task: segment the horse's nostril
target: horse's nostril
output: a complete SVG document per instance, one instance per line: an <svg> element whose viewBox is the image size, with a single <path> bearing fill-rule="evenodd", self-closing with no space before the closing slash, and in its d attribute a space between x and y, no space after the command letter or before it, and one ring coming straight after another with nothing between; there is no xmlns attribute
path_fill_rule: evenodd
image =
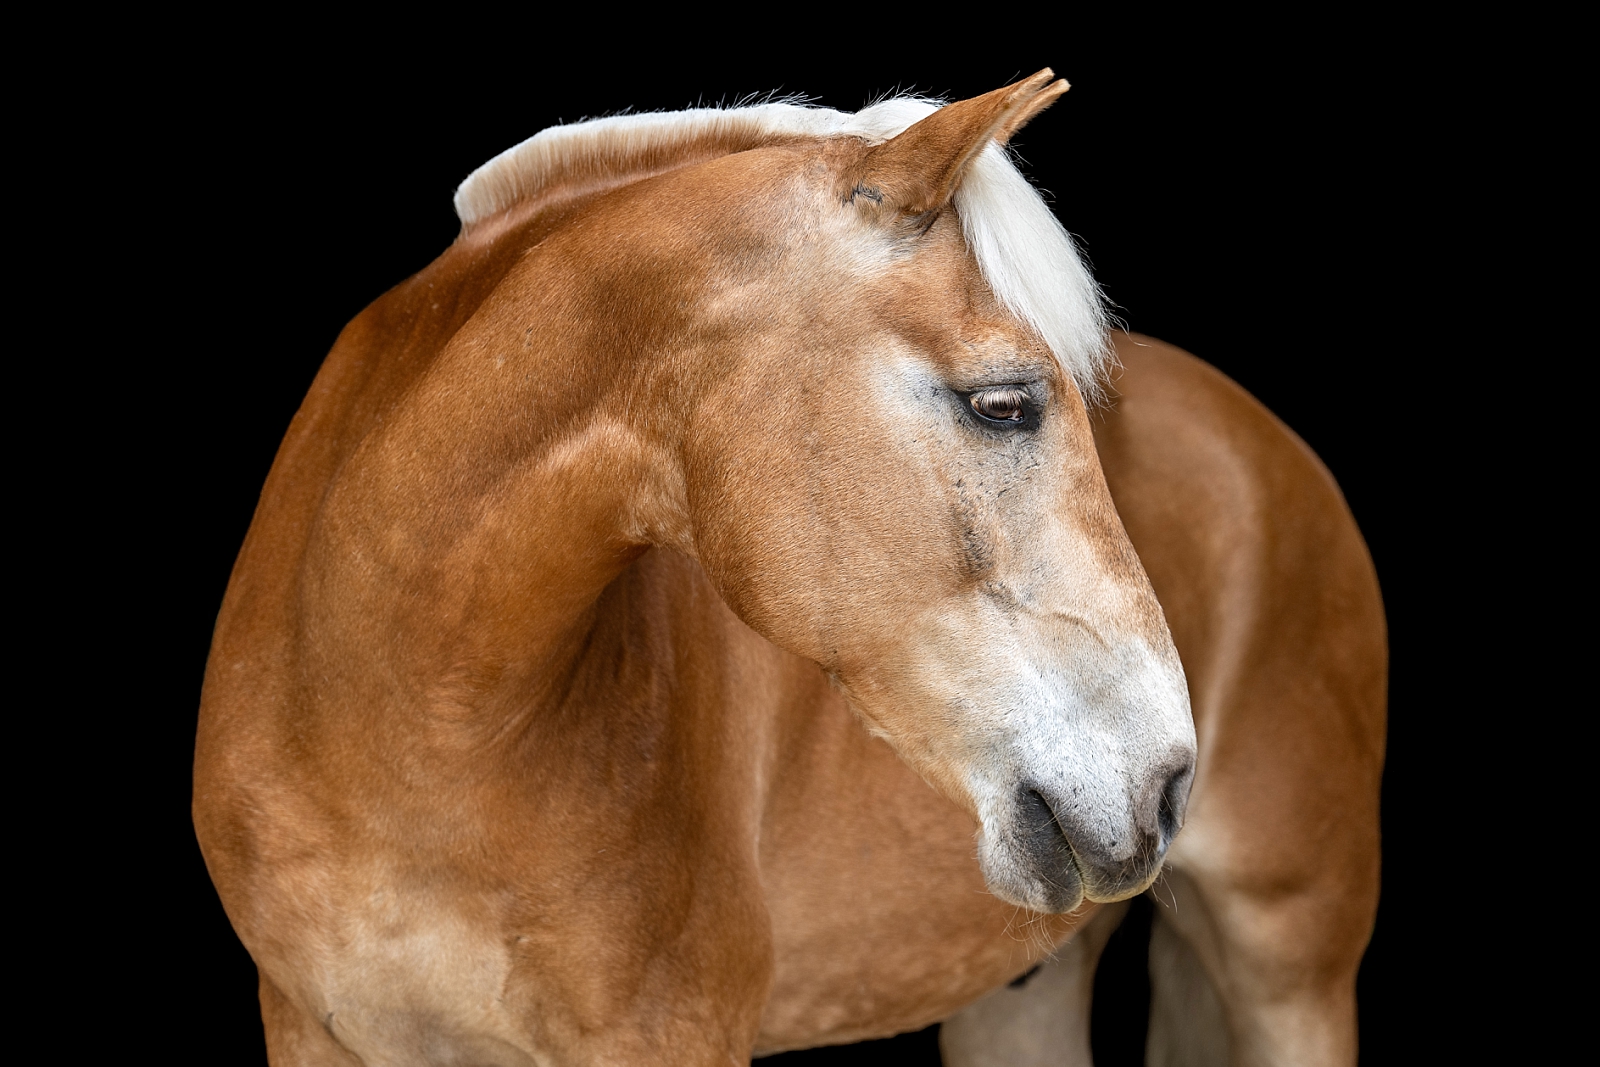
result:
<svg viewBox="0 0 1600 1067"><path fill-rule="evenodd" d="M1158 811L1158 819L1162 850L1173 840L1182 824L1193 773L1193 765L1189 763L1170 776L1163 790Z"/></svg>
<svg viewBox="0 0 1600 1067"><path fill-rule="evenodd" d="M1029 906L1046 912L1065 912L1077 907L1083 897L1083 882L1076 857L1077 843L1069 839L1056 807L1047 797L1046 793L1028 783L1022 783L1016 795L1015 822L1012 827L1013 841L1036 882L1030 893L1035 899Z"/></svg>
<svg viewBox="0 0 1600 1067"><path fill-rule="evenodd" d="M1054 811L1038 790L1026 787L1019 797L1022 819L1020 824L1031 851L1038 855L1067 853L1070 849L1063 832L1056 819Z"/></svg>

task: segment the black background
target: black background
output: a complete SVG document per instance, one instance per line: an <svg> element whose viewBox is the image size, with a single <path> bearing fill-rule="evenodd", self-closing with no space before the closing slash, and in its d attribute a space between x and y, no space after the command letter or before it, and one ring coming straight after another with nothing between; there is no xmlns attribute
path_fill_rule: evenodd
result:
<svg viewBox="0 0 1600 1067"><path fill-rule="evenodd" d="M1062 24L969 30L984 45L961 57L932 59L914 41L930 27L864 27L861 12L842 13L837 35L779 57L766 39L708 49L617 49L592 37L514 25L487 27L489 43L342 41L330 45L263 27L264 40L129 65L99 115L118 156L122 184L91 195L74 261L116 273L130 299L91 344L108 369L112 477L98 523L116 526L123 545L97 583L123 651L103 701L117 792L94 816L105 848L86 862L101 880L128 886L116 985L127 1012L117 1040L170 1048L173 1062L262 1063L253 970L211 890L188 820L189 774L198 691L215 611L278 441L339 328L368 302L437 255L455 236L452 189L477 164L549 124L621 111L669 109L779 90L851 111L896 88L965 98L1050 64L1074 89L1016 139L1027 170L1082 245L1124 321L1210 360L1265 402L1320 454L1342 486L1376 560L1392 631L1391 724L1384 796L1385 894L1360 983L1363 1061L1400 1062L1483 1036L1454 914L1480 876L1477 853L1457 839L1441 866L1439 813L1470 757L1446 739L1464 704L1492 700L1493 681L1462 668L1471 645L1455 551L1472 516L1459 471L1439 459L1474 416L1463 409L1477 337L1444 324L1463 315L1462 299L1437 283L1460 248L1445 242L1451 209L1439 181L1467 152L1453 95L1418 57L1419 39L1391 40L1391 27L1307 20L1296 26L1205 20L1156 27L1139 15L1080 29ZM871 1051L861 1063L927 1055L928 1035ZM103 959L101 933L85 932L85 953ZM936 30L945 44L969 31L947 24ZM1098 1033L1105 1067L1122 1056Z"/></svg>

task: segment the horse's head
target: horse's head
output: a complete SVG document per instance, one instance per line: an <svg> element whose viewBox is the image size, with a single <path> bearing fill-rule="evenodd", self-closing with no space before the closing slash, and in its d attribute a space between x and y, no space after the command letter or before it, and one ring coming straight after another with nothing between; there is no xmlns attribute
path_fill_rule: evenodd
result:
<svg viewBox="0 0 1600 1067"><path fill-rule="evenodd" d="M979 819L981 863L991 889L1005 899L1047 912L1128 896L1150 884L1182 819L1197 752L1185 680L1160 607L1116 513L1096 453L1088 411L1106 349L1098 294L1059 226L998 145L1066 88L1046 71L1006 89L941 108L900 100L855 116L861 135L775 146L695 168L694 182L715 183L714 206L698 208L717 248L685 255L684 269L702 272L696 326L682 337L678 358L694 363L690 428L682 449L692 547L728 603L758 632L827 668L868 725L920 773ZM872 136L872 123L904 128L896 137Z"/></svg>

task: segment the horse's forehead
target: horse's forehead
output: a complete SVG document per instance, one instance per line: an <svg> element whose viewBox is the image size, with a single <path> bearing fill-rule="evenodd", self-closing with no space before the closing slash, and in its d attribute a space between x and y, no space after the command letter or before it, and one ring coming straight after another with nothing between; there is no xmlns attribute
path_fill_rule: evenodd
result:
<svg viewBox="0 0 1600 1067"><path fill-rule="evenodd" d="M949 355L953 359L1001 348L1037 347L1034 333L999 301L964 238L959 216L953 209L913 238L872 232L851 235L852 242L869 246L871 251L859 256L862 268L857 284L872 294L882 314L904 333L933 331L942 336L943 346L957 345ZM1038 345L1042 358L1049 359L1047 350ZM930 335L928 347L940 347Z"/></svg>
<svg viewBox="0 0 1600 1067"><path fill-rule="evenodd" d="M713 161L675 176L676 188L660 192L684 197L672 213L683 240L701 243L709 227L723 226L745 237L723 242L724 282L703 294L706 308L776 325L804 320L810 330L828 322L832 333L889 333L909 341L942 366L1034 362L1048 375L1056 364L1036 334L998 300L964 234L959 210L952 205L928 226L914 219L886 224L855 210L838 195L832 144L756 151ZM769 254L752 254L758 244Z"/></svg>

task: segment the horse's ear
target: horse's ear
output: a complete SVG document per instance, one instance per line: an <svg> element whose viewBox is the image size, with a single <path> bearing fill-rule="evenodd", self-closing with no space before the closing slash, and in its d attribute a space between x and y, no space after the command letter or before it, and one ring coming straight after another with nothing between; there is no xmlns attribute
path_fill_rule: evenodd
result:
<svg viewBox="0 0 1600 1067"><path fill-rule="evenodd" d="M1014 133L1068 89L1068 82L1054 78L1053 71L1048 68L999 90L944 106L888 141L867 151L845 176L844 192L850 199L860 196L907 214L918 214L944 207L956 191L967 168L991 141L1005 144Z"/></svg>

